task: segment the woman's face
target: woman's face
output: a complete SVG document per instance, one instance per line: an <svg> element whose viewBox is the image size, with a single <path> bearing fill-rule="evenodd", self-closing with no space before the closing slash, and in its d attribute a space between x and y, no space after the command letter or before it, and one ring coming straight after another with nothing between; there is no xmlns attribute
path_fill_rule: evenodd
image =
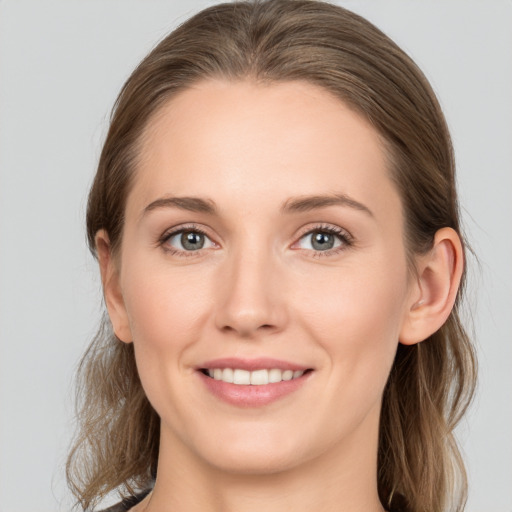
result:
<svg viewBox="0 0 512 512"><path fill-rule="evenodd" d="M391 180L379 136L369 123L323 89L299 81L261 86L247 82L204 81L175 97L153 118L145 134L140 163L127 202L116 292L109 292L118 306L110 310L116 334L127 343L133 340L140 377L146 394L162 420L162 447L214 468L250 472L271 472L294 467L321 457L349 457L356 463L362 452L375 454L381 398L412 299L403 240L403 217L400 198Z"/></svg>

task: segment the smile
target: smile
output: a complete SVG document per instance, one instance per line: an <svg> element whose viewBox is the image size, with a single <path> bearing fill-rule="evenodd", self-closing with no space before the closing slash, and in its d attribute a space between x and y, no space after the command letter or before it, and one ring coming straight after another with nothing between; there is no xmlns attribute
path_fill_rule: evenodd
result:
<svg viewBox="0 0 512 512"><path fill-rule="evenodd" d="M242 369L224 368L217 368L213 369L203 370L203 373L216 380L237 385L250 385L257 386L278 383L282 381L287 381L299 378L304 374L304 370L282 370L277 368L267 369L262 369L251 371Z"/></svg>
<svg viewBox="0 0 512 512"><path fill-rule="evenodd" d="M295 393L309 381L314 372L313 368L287 361L271 358L244 359L240 358L223 358L205 362L196 368L196 372L205 387L214 397L233 406L245 408L261 407Z"/></svg>

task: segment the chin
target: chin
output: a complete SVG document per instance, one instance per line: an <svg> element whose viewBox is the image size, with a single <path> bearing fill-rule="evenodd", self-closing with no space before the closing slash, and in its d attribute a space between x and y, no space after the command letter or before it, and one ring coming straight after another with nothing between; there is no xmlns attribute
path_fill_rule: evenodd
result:
<svg viewBox="0 0 512 512"><path fill-rule="evenodd" d="M297 456L291 454L260 452L251 449L241 453L234 453L231 449L221 457L216 457L212 460L207 461L209 465L222 472L243 475L262 476L284 472L300 465L301 461L297 460Z"/></svg>
<svg viewBox="0 0 512 512"><path fill-rule="evenodd" d="M249 430L243 435L228 435L223 438L219 437L209 437L201 451L197 453L207 464L223 472L240 474L255 475L273 474L289 470L302 464L308 459L307 452L304 441L289 435L283 435L282 428L278 433L264 432L261 428L259 434ZM219 439L220 441L212 446L211 439ZM196 449L201 447L196 445Z"/></svg>

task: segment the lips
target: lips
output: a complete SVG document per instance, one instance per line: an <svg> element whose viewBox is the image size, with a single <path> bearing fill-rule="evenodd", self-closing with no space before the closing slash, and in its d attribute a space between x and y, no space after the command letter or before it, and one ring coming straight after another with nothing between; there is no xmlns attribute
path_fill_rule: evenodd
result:
<svg viewBox="0 0 512 512"><path fill-rule="evenodd" d="M313 370L305 366L281 360L266 358L253 359L225 358L206 362L197 368L197 372L207 389L215 396L223 401L239 407L255 407L267 405L301 388L303 384L307 381Z"/></svg>
<svg viewBox="0 0 512 512"><path fill-rule="evenodd" d="M289 370L296 371L300 370L304 371L309 368L306 366L273 358L257 358L253 359L231 358L223 358L205 362L198 367L198 369L204 369L208 370L218 368L222 369L229 368L233 368L242 369L248 371L277 368L283 370Z"/></svg>

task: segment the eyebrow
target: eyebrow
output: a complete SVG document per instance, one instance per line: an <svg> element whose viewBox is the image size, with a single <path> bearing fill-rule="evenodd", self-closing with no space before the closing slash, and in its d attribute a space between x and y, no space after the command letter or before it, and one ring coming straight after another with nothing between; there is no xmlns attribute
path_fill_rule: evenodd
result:
<svg viewBox="0 0 512 512"><path fill-rule="evenodd" d="M304 212L331 206L342 206L352 208L364 212L373 218L373 214L368 207L345 194L339 193L340 194L301 196L288 199L283 205L281 209L282 213Z"/></svg>
<svg viewBox="0 0 512 512"><path fill-rule="evenodd" d="M281 213L287 214L292 213L305 212L332 206L342 206L351 208L363 212L372 217L374 216L370 209L366 206L347 195L339 193L330 195L308 195L300 196L288 199L281 207ZM218 212L215 204L212 200L198 197L183 197L167 196L155 200L146 206L142 212L142 216L153 210L161 208L176 208L192 212L205 213L211 215L217 215Z"/></svg>

